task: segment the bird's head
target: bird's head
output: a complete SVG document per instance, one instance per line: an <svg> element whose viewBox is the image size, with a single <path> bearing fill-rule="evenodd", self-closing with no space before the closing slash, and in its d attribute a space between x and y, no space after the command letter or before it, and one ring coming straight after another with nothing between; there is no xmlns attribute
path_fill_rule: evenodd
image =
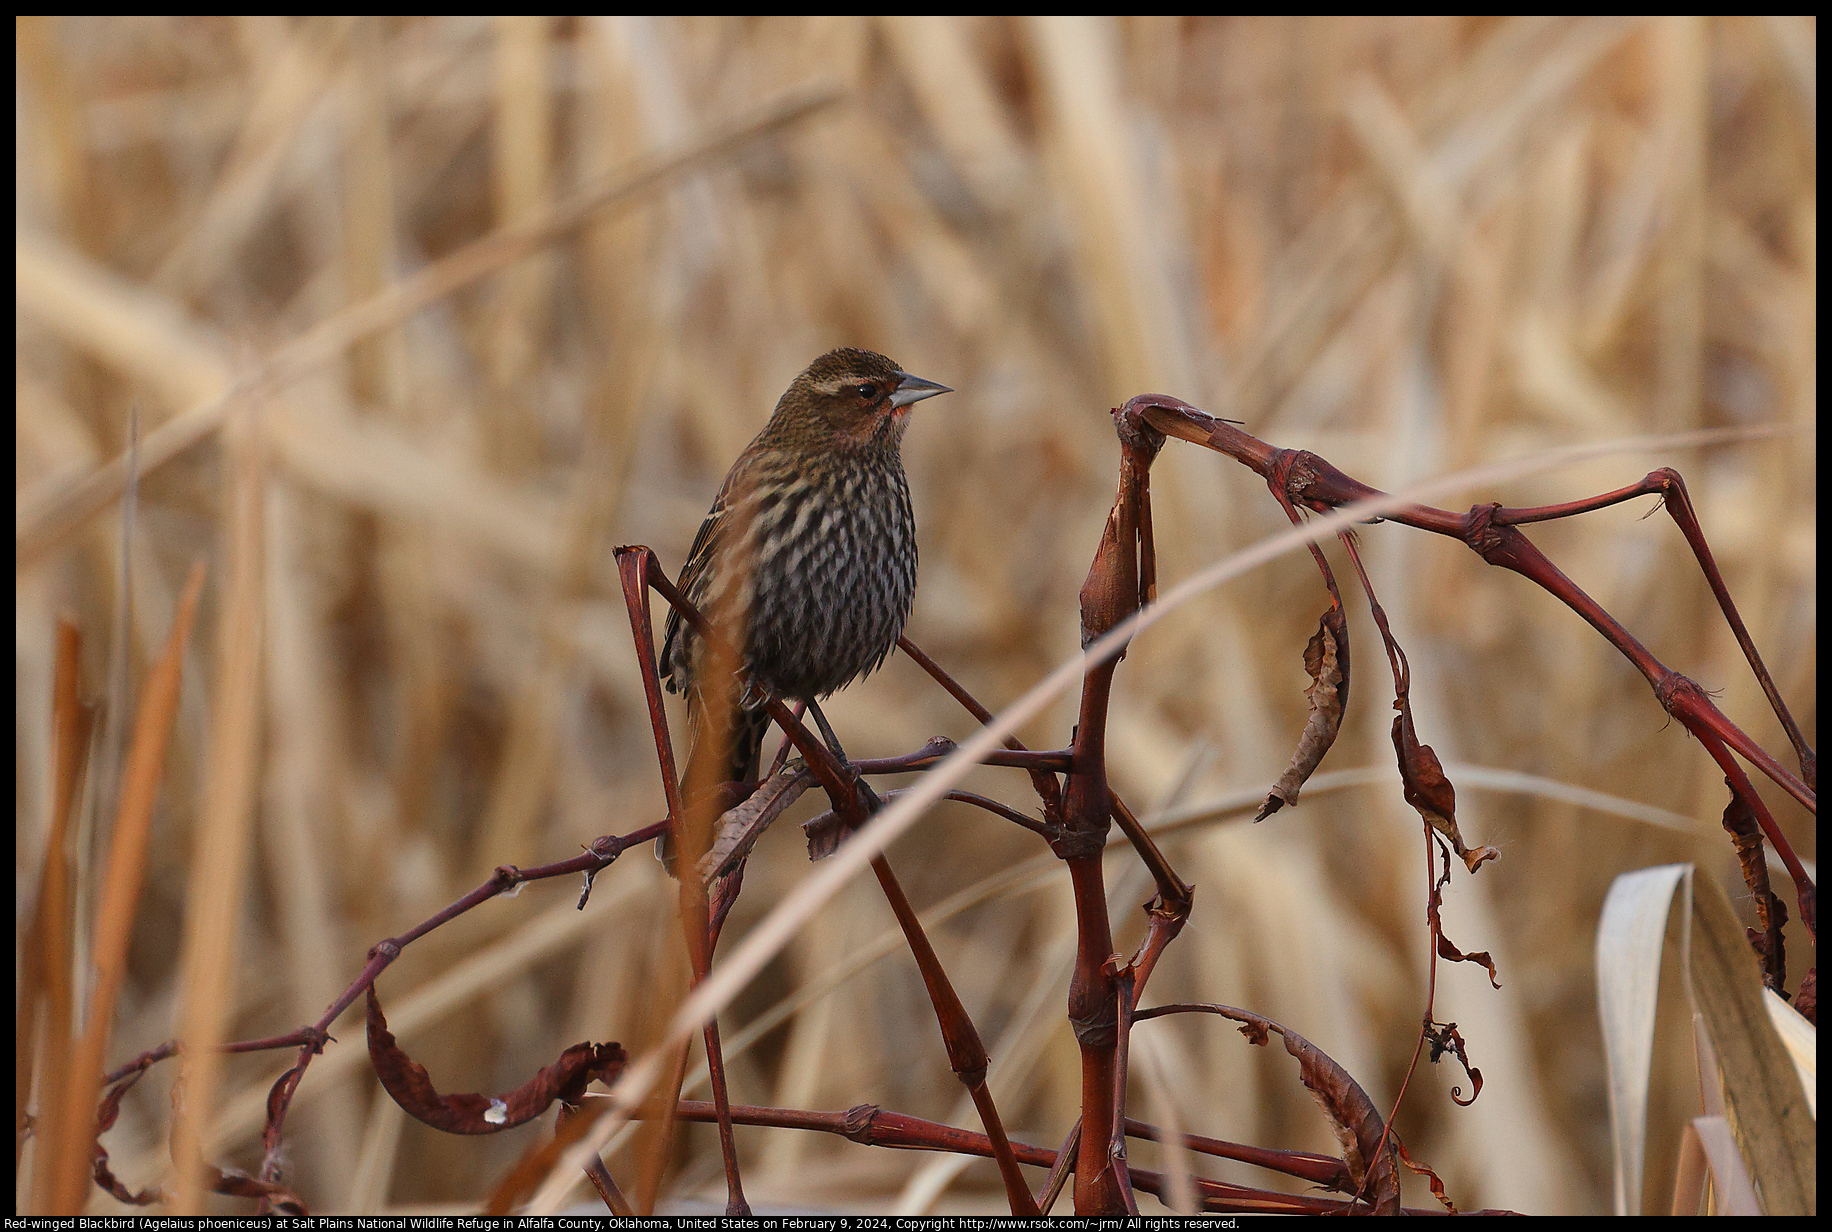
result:
<svg viewBox="0 0 1832 1232"><path fill-rule="evenodd" d="M833 448L898 448L910 406L916 402L946 392L949 388L903 371L895 362L882 355L857 348L840 348L821 356L796 377L779 402L767 432L804 442L815 441Z"/></svg>

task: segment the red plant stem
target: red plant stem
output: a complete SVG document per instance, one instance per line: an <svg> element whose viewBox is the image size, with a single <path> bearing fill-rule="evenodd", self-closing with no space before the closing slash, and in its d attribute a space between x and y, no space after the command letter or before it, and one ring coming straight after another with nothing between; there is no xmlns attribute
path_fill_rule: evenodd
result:
<svg viewBox="0 0 1832 1232"><path fill-rule="evenodd" d="M1661 495L1663 505L1684 536L1731 629L1795 751L1807 786L1816 790L1815 752L1806 741L1764 664L1743 621L1707 543L1681 475L1670 467L1653 471L1633 485L1587 499L1534 508L1497 508L1492 518L1496 524L1511 525L1550 520L1596 510L1645 495Z"/></svg>
<svg viewBox="0 0 1832 1232"><path fill-rule="evenodd" d="M1006 1191L1008 1204L1014 1216L1033 1219L1041 1217L1019 1168L1012 1145L1008 1137L986 1081L982 1079L968 1088L982 1123L986 1128L991 1151Z"/></svg>
<svg viewBox="0 0 1832 1232"><path fill-rule="evenodd" d="M1120 966L1115 973L1117 1021L1113 1068L1113 1119L1106 1151L1106 1168L1130 1215L1138 1214L1128 1166L1124 1109L1129 1071L1129 1051L1132 1011L1135 1004L1135 988L1132 969ZM1116 956L1108 962L1109 969L1119 965Z"/></svg>
<svg viewBox="0 0 1832 1232"><path fill-rule="evenodd" d="M1095 560L1080 595L1084 645L1156 597L1156 566L1149 498L1149 469L1163 443L1162 435L1119 418L1115 422L1123 449L1116 501ZM1186 917L1193 903L1193 889L1179 877L1140 823L1105 781L1104 739L1111 680L1123 653L1096 667L1084 681L1083 709L1076 732L1075 751L1087 773L1080 781L1090 790L1104 791L1106 814L1096 826L1089 803L1079 796L1073 800L1070 825L1105 836L1107 818L1118 822L1158 884L1159 904L1171 918ZM1164 943L1182 927L1179 919Z"/></svg>
<svg viewBox="0 0 1832 1232"><path fill-rule="evenodd" d="M398 937L384 939L371 948L362 972L315 1023L281 1035L226 1043L220 1050L225 1053L247 1053L293 1047L309 1048L315 1054L330 1040L329 1027L391 965L408 944L455 917L526 882L533 882L583 872L597 872L611 863L626 849L655 839L669 827L663 819L624 836L600 838L587 853L566 860L526 869L509 866L498 867L487 881L435 915ZM180 1052L181 1046L175 1039L150 1050L104 1076L104 1086L114 1084Z"/></svg>
<svg viewBox="0 0 1832 1232"><path fill-rule="evenodd" d="M1193 891L1177 874L1126 804L1110 790L1111 818L1119 824L1154 876L1161 898L1187 918ZM1014 738L1006 738L1007 751L990 753L981 764L1034 766L1033 777L1044 803L1046 820L1061 816L1061 799L1054 776L1037 773L1039 768L1072 770L1074 749L1045 753L1029 751ZM908 638L900 637L898 645L982 724L992 721L992 713ZM1142 553L1150 547L1148 488L1141 491L1142 508L1140 526ZM931 740L925 749L934 747L936 761L954 748L954 742L939 739ZM877 763L862 761L855 763L863 773L878 773ZM1146 592L1155 594L1155 584L1147 583Z"/></svg>
<svg viewBox="0 0 1832 1232"><path fill-rule="evenodd" d="M1346 1165L1341 1159L1315 1153L1257 1147L1210 1138L1185 1132L1183 1136L1183 1145L1192 1151L1255 1165L1303 1179L1317 1186L1349 1192L1352 1187ZM1124 1126L1128 1136L1156 1142L1164 1140L1163 1131L1150 1124L1127 1118Z"/></svg>
<svg viewBox="0 0 1832 1232"><path fill-rule="evenodd" d="M268 1099L268 1120L262 1137L269 1151L278 1143L292 1098L310 1063L331 1039L329 1028L342 1013L373 984L411 942L478 905L507 892L519 884L583 872L594 873L609 865L627 848L653 840L670 827L665 819L621 837L600 838L584 855L529 869L501 866L484 883L432 917L400 936L383 940L371 948L363 970L315 1023L279 1036L231 1042L222 1046L223 1053L245 1053L295 1047L301 1050L294 1066L276 1080ZM181 1051L181 1045L175 1039L146 1052L104 1076L104 1086L111 1086Z"/></svg>
<svg viewBox="0 0 1832 1232"><path fill-rule="evenodd" d="M1049 1214L1072 1172L1072 1168L1078 1149L1082 1126L1078 1115L1058 1152L1036 1200L1039 1209L1045 1216Z"/></svg>
<svg viewBox="0 0 1832 1232"><path fill-rule="evenodd" d="M674 1134L680 1100L678 1096L671 1102L663 1099L659 1091L652 1093L642 1106L658 1110L661 1115L644 1118L660 1120L659 1127L646 1143L638 1139L639 1158L634 1207L639 1214L645 1216L653 1215ZM691 1046L691 1038L682 1038L674 1047L669 1077L665 1090L678 1093L683 1084Z"/></svg>
<svg viewBox="0 0 1832 1232"><path fill-rule="evenodd" d="M1814 882L1742 771L1722 753L1726 745L1740 753L1816 815L1816 795L1729 721L1694 681L1667 668L1578 587L1517 530L1506 526L1495 531L1495 539L1477 543L1477 550L1492 563L1520 572L1554 594L1601 632L1647 677L1664 709L1683 724L1717 760L1758 819L1793 880L1803 915L1813 914Z"/></svg>
<svg viewBox="0 0 1832 1232"><path fill-rule="evenodd" d="M1675 673L1666 668L1613 618L1551 564L1510 522L1540 520L1582 512L1627 498L1625 488L1593 499L1537 509L1510 510L1497 505L1478 505L1462 515L1421 505L1408 505L1380 516L1385 520L1460 539L1492 564L1511 569L1542 585L1589 622L1645 675L1665 709L1696 734L1708 728L1816 815L1816 794L1718 711L1700 691L1695 701L1673 704ZM1179 400L1161 395L1144 395L1127 402L1120 415L1160 431L1223 452L1249 466L1270 482L1282 474L1291 500L1325 510L1383 493L1345 474L1324 459L1307 451L1280 450ZM1654 490L1683 492L1683 486L1671 487L1663 478Z"/></svg>
<svg viewBox="0 0 1832 1232"><path fill-rule="evenodd" d="M1513 570L1547 590L1587 621L1645 676L1663 708L1689 730L1724 768L1734 790L1750 808L1792 877L1803 919L1816 918L1815 887L1794 850L1740 770L1733 774L1725 749L1733 749L1816 815L1816 756L1804 740L1761 661L1710 552L1679 474L1665 467L1622 489L1561 505L1516 509L1481 504L1460 515L1422 505L1409 505L1383 515L1383 519L1460 539L1491 564ZM1565 575L1513 525L1570 516L1658 492L1693 551L1734 634L1795 749L1804 779L1789 772L1717 708L1697 682L1667 668L1614 618ZM1279 450L1176 399L1148 394L1128 402L1119 417L1230 454L1262 475L1284 499L1326 509L1381 494L1307 451Z"/></svg>
<svg viewBox="0 0 1832 1232"><path fill-rule="evenodd" d="M639 548L617 548L615 555L635 645L663 783L664 795L671 819L683 817L677 769L667 726L654 650L653 627L645 584L659 569L649 549Z"/></svg>
<svg viewBox="0 0 1832 1232"><path fill-rule="evenodd" d="M1702 740L1709 730L1816 814L1816 794L1725 717L1696 684L1666 667L1517 530L1510 527L1492 528L1492 536L1483 534L1480 524L1484 506L1472 511L1471 545L1490 563L1521 573L1558 597L1607 638L1648 679L1664 708Z"/></svg>
<svg viewBox="0 0 1832 1232"><path fill-rule="evenodd" d="M982 724L989 723L993 717L990 711L980 703L945 670L905 636L900 636L897 645ZM1044 768L1040 767L1032 770L1033 785L1044 805L1046 818L1057 820L1061 812L1061 795L1059 785L1053 774L1043 772ZM1028 750L1015 736L1008 736L1004 742L1007 750L1022 753ZM1047 769L1069 769L1069 763L1065 764ZM986 764L1003 764L989 759Z"/></svg>
<svg viewBox="0 0 1832 1232"><path fill-rule="evenodd" d="M947 1152L990 1159L993 1149L983 1134L867 1105L829 1112L733 1105L732 1115L736 1123L835 1134L865 1146ZM1308 1214L1339 1214L1351 1211L1353 1203L1301 1195L1291 1195L1201 1178L1191 1178L1208 1211ZM1058 1152L1014 1140L1012 1150L1021 1164L1050 1169L1058 1163ZM682 1100L677 1113L682 1120L705 1122L713 1120L715 1111L709 1102ZM1163 1181L1158 1173L1135 1169L1130 1174L1134 1188L1161 1196ZM1443 1214L1442 1209L1405 1209L1407 1215ZM1208 1140L1185 1137L1197 1149ZM639 1118L655 1115L647 1107L635 1114ZM1156 1137L1157 1130L1135 1136Z"/></svg>
<svg viewBox="0 0 1832 1232"><path fill-rule="evenodd" d="M1181 879L1144 827L1120 797L1109 788L1110 817L1117 823L1154 878L1160 902L1167 906L1186 919L1193 903L1193 887Z"/></svg>
<svg viewBox="0 0 1832 1232"><path fill-rule="evenodd" d="M1396 707L1409 696L1410 682L1409 665L1403 650L1391 630L1387 616L1379 600L1354 539L1345 535L1343 541L1369 606L1370 614L1382 639L1394 681Z"/></svg>
<svg viewBox="0 0 1832 1232"><path fill-rule="evenodd" d="M681 854L683 875L680 879L679 908L692 970L694 988L706 978L711 963L712 927L705 885L693 871L701 852L687 838L687 824L662 702L646 580L661 570L648 548L623 548L615 552L640 669L677 850ZM732 1123L727 1114L718 1121L721 1152L728 1188L728 1216L751 1214L743 1195ZM709 1076L716 1106L727 1107L729 1100L717 1023L714 1017L703 1028ZM679 1099L678 1082L670 1096Z"/></svg>
<svg viewBox="0 0 1832 1232"><path fill-rule="evenodd" d="M1769 674L1737 609L1707 543L1681 476L1669 467L1650 473L1643 482L1660 485L1664 505L1690 546L1723 614L1796 753L1806 785L1816 791L1816 757Z"/></svg>
<svg viewBox="0 0 1832 1232"><path fill-rule="evenodd" d="M945 972L915 912L883 853L872 859L872 867L917 962L938 1021L951 1069L968 1089L984 1123L1014 1216L1034 1217L1039 1214L1020 1172L985 1082L990 1056Z"/></svg>
<svg viewBox="0 0 1832 1232"><path fill-rule="evenodd" d="M1069 777L1065 814L1070 839L1092 843L1094 851L1067 856L1077 918L1077 950L1069 994L1068 1015L1080 1046L1082 1062L1081 1132L1075 1182L1074 1210L1081 1215L1125 1213L1126 1197L1119 1192L1108 1164L1108 1135L1104 1132L1120 1114L1115 1099L1118 992L1109 960L1114 954L1100 853L1104 845L1109 808L1104 769L1104 723L1115 661L1110 660L1085 676L1080 721L1077 727L1076 768Z"/></svg>
<svg viewBox="0 0 1832 1232"><path fill-rule="evenodd" d="M910 753L882 759L860 759L849 763L861 773L871 775L903 773L926 769L951 754L957 747L954 741L940 737L929 739L922 748ZM1006 749L989 752L980 764L990 766L1022 768L1034 773L1071 769L1073 760L1073 749L1039 751Z"/></svg>
<svg viewBox="0 0 1832 1232"><path fill-rule="evenodd" d="M534 867L498 866L484 882L432 916L402 934L378 942L370 949L364 969L314 1023L280 1035L224 1043L220 1051L231 1055L296 1047L313 1047L314 1053L330 1040L329 1026L367 990L408 945L483 903L513 891L519 885L579 874L594 875L615 861L626 850L655 840L671 828L665 817L622 836L599 836L583 854ZM943 756L954 747L952 741L931 741L924 749L902 757L850 763L862 772L896 773L889 763L918 762L917 770ZM182 1047L175 1039L145 1052L105 1075L104 1086L110 1086L178 1053ZM1009 816L1014 811L969 793L950 793L950 797ZM1024 758L1050 759L1065 766L1073 757L1069 751L1024 754ZM988 763L1029 766L1030 761ZM1024 818L1022 822L1034 825L1034 819Z"/></svg>
<svg viewBox="0 0 1832 1232"><path fill-rule="evenodd" d="M1721 742L1701 733L1700 739L1710 754L1723 770L1735 793L1748 804L1763 832L1775 846L1794 882L1802 920L1816 942L1816 887L1790 846L1782 837L1775 821L1766 804L1754 789L1742 768Z"/></svg>
<svg viewBox="0 0 1832 1232"><path fill-rule="evenodd" d="M1075 1208L1078 1213L1136 1212L1125 1175L1123 1136L1124 1067L1116 1063L1119 1015L1129 1011L1137 987L1129 982L1126 1007L1118 1006L1120 991L1111 974L1112 939L1098 852L1109 818L1117 820L1153 874L1160 890L1138 975L1148 976L1164 946L1179 933L1192 905L1192 893L1105 780L1104 739L1107 705L1116 658L1094 668L1086 676L1064 815L1065 834L1058 848L1069 864L1078 917L1078 947L1068 1010L1083 1053L1082 1123L1114 1127L1108 1143L1092 1132L1076 1135L1081 1162L1077 1170ZM1155 593L1155 558L1148 516L1148 471L1163 438L1121 427L1123 452L1119 491L1101 547L1082 593L1084 641L1116 623ZM984 724L991 713L906 638L899 645Z"/></svg>
<svg viewBox="0 0 1832 1232"><path fill-rule="evenodd" d="M738 1164L734 1128L730 1115L726 1076L716 1016L708 1019L703 1030L709 1077L718 1111L717 1123L723 1164L728 1188L727 1216L748 1216L752 1213L744 1196ZM704 894L698 896L701 909L700 919L706 919ZM696 984L705 977L702 973L696 976Z"/></svg>
<svg viewBox="0 0 1832 1232"><path fill-rule="evenodd" d="M682 827L675 827L676 851L682 853L682 876L679 882L678 908L686 938L691 970L691 987L696 987L705 979L711 963L712 927L706 885L694 870L697 864L696 844L681 842ZM718 1122L721 1156L728 1187L727 1216L747 1216L752 1214L743 1195L732 1123L727 1115ZM727 1108L729 1103L717 1018L709 1017L702 1029L710 1082L716 1107ZM679 1099L680 1084L677 1079L669 1097Z"/></svg>
<svg viewBox="0 0 1832 1232"><path fill-rule="evenodd" d="M1110 817L1119 824L1154 876L1159 889L1159 903L1151 907L1152 927L1135 961L1138 965L1138 989L1142 989L1161 951L1181 930L1193 906L1193 888L1183 882L1127 805L1108 787ZM990 722L992 713L905 636L897 644L980 722ZM1150 560L1148 488L1142 488L1139 527L1144 560ZM1060 795L1044 795L1046 819L1061 816ZM1056 786L1053 776L1033 773L1033 779L1047 784L1052 794ZM1074 749L1064 751L1062 769L1073 769ZM1007 764L996 751L986 759L985 765ZM1022 751L1023 746L1010 737L1006 742L1009 750ZM1149 596L1156 588L1148 576L1144 588ZM931 741L930 745L946 744L950 750L953 742ZM856 763L865 773L869 763Z"/></svg>
<svg viewBox="0 0 1832 1232"><path fill-rule="evenodd" d="M1379 1158L1392 1134L1392 1127L1417 1069L1426 1040L1434 1021L1435 992L1438 969L1438 941L1441 930L1441 919L1435 907L1428 905L1428 976L1427 1001L1414 1050L1392 1104L1382 1126L1382 1131L1372 1158ZM1435 848L1431 829L1424 827L1424 836L1427 859L1427 903L1435 904L1439 885L1435 867ZM1353 1197L1360 1201L1368 1184L1374 1179L1375 1171L1370 1163Z"/></svg>
<svg viewBox="0 0 1832 1232"><path fill-rule="evenodd" d="M985 1048L884 856L873 859L873 867L917 961L939 1021L952 1069L971 1090L993 1144L1015 1215L1036 1214L1029 1192L1016 1168L1000 1120L984 1081L988 1060ZM854 829L865 820L855 768L842 765L835 753L809 733L797 714L773 697L766 702L770 715L808 762L836 810ZM663 575L646 548L648 580L703 637L717 637L703 617Z"/></svg>
<svg viewBox="0 0 1832 1232"><path fill-rule="evenodd" d="M1187 921L1194 897L1179 903L1165 904L1161 898L1146 906L1149 920L1147 933L1129 964L1134 973L1134 983L1131 995L1131 1005L1136 1008L1146 983L1164 949L1178 936Z"/></svg>
<svg viewBox="0 0 1832 1232"><path fill-rule="evenodd" d="M943 794L942 799L969 804L1019 825L1052 841L1060 835L1058 829L1046 823L1027 816L998 801L970 792L951 790ZM903 794L902 789L882 792L882 800L887 803Z"/></svg>
<svg viewBox="0 0 1832 1232"><path fill-rule="evenodd" d="M264 1137L277 1138L297 1087L311 1061L331 1039L329 1028L413 942L463 914L524 884L584 873L588 878L614 862L626 849L653 841L671 828L666 817L622 836L601 836L581 855L534 867L499 866L483 883L406 932L376 943L369 951L364 967L316 1022L280 1035L224 1043L221 1052L235 1054L294 1048L301 1050L295 1065L277 1080L269 1102L269 1120ZM851 763L851 769L866 773L890 773L921 769L947 755L954 747L952 741L935 740L910 755ZM1041 767L1064 768L1073 760L1071 750L1036 752L1021 750L992 753L987 762L1035 770ZM174 1039L141 1054L105 1075L103 1086L111 1086L179 1053L181 1045ZM1036 829L1034 820L969 793L950 793L954 796ZM667 794L679 797L673 779L666 780ZM818 762L825 749L809 737ZM658 757L672 757L658 750Z"/></svg>
<svg viewBox="0 0 1832 1232"><path fill-rule="evenodd" d="M620 1218L635 1218L635 1212L621 1191L601 1158L594 1156L586 1167L588 1179L613 1215Z"/></svg>
<svg viewBox="0 0 1832 1232"><path fill-rule="evenodd" d="M1123 1199L1114 1189L1107 1165L1107 1135L1087 1128L1110 1126L1115 1116L1113 1081L1117 1038L1116 989L1105 960L1113 952L1099 855L1072 857L1068 862L1077 914L1078 938L1076 964L1070 987L1069 1015L1082 1054L1082 1133L1079 1141L1074 1204L1077 1214L1112 1213L1123 1211ZM1103 955L1098 961L1089 962L1092 955Z"/></svg>
<svg viewBox="0 0 1832 1232"><path fill-rule="evenodd" d="M1074 1205L1077 1215L1127 1214L1132 1212L1131 1186L1125 1184L1123 1138L1115 1160L1112 1147L1113 1131L1124 1115L1123 1067L1116 1053L1122 1045L1120 983L1116 980L1110 922L1100 860L1113 810L1105 763L1105 734L1112 679L1124 651L1086 670L1074 743L1075 757L1064 801L1064 834L1056 849L1069 865L1077 917L1077 950L1069 994L1069 1018L1082 1053L1082 1130L1078 1150ZM1119 624L1139 608L1147 589L1139 567L1141 493L1146 489L1151 461L1162 444L1162 436L1119 420L1122 453L1117 494L1087 579L1079 592L1083 646Z"/></svg>

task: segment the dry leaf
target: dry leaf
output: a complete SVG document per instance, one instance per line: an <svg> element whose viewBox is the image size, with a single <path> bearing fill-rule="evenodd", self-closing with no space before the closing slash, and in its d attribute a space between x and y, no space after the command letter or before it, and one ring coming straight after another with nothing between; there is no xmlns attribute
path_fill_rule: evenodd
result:
<svg viewBox="0 0 1832 1232"><path fill-rule="evenodd" d="M1394 703L1399 712L1394 722L1392 734L1401 772L1405 799L1416 809L1431 827L1446 839L1472 873L1487 860L1498 858L1499 852L1493 847L1468 848L1459 832L1455 818L1455 791L1432 748L1419 742L1414 729L1409 701L1403 694Z"/></svg>
<svg viewBox="0 0 1832 1232"><path fill-rule="evenodd" d="M577 1105L591 1080L616 1081L628 1059L619 1043L574 1045L565 1050L557 1061L514 1090L499 1096L465 1093L447 1096L437 1093L425 1068L400 1049L389 1029L372 986L367 992L369 1053L379 1080L398 1105L421 1122L450 1133L472 1135L492 1134L525 1123L542 1113L556 1100Z"/></svg>
<svg viewBox="0 0 1832 1232"><path fill-rule="evenodd" d="M1313 682L1305 691L1310 713L1291 762L1253 819L1257 822L1298 801L1300 789L1330 749L1340 729L1348 698L1350 658L1345 616L1339 606L1333 606L1324 613L1304 655L1304 665Z"/></svg>

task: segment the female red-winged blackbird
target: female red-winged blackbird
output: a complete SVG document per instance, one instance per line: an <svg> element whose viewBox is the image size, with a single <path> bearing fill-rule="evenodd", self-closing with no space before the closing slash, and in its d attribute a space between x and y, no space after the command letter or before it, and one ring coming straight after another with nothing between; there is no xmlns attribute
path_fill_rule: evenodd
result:
<svg viewBox="0 0 1832 1232"><path fill-rule="evenodd" d="M790 384L764 429L734 463L694 542L677 586L719 628L728 628L742 655L729 750L716 779L696 774L695 757L707 757L703 710L715 697L702 678L708 657L702 638L671 611L667 623L661 665L671 691L688 694L691 749L683 782L705 783L756 778L767 713L761 708L767 694L786 700L818 700L879 666L894 646L910 611L917 570L914 518L899 451L910 405L951 389L908 373L882 354L842 347L818 358Z"/></svg>

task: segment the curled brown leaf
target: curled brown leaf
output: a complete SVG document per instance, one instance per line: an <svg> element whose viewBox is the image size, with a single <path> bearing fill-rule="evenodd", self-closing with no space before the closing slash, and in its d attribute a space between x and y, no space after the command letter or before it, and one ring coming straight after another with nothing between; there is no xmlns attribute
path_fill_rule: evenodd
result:
<svg viewBox="0 0 1832 1232"><path fill-rule="evenodd" d="M1463 953L1445 934L1441 917L1442 891L1450 878L1450 855L1440 840L1438 849L1445 865L1432 884L1427 906L1428 923L1435 942L1437 955L1449 961L1477 963L1486 969L1493 987L1500 989L1496 965L1488 952ZM1477 1074L1473 1079L1480 1090L1480 1078Z"/></svg>
<svg viewBox="0 0 1832 1232"><path fill-rule="evenodd" d="M1458 1209L1450 1198L1440 1177L1429 1167L1414 1160L1402 1142L1396 1144L1401 1162L1415 1174L1428 1178L1428 1184L1434 1196L1445 1208L1447 1213L1454 1215L1459 1213Z"/></svg>
<svg viewBox="0 0 1832 1232"><path fill-rule="evenodd" d="M1302 787L1332 746L1339 731L1348 699L1350 660L1345 614L1340 606L1332 605L1320 619L1318 629L1304 652L1304 664L1313 681L1304 693L1310 708L1306 724L1287 769L1269 793L1253 820L1261 821L1288 804L1296 804Z"/></svg>
<svg viewBox="0 0 1832 1232"><path fill-rule="evenodd" d="M1445 838L1472 873L1484 862L1498 857L1499 853L1494 847L1468 848L1459 832L1455 817L1456 802L1454 786L1445 774L1434 750L1417 739L1408 698L1402 693L1394 703L1399 712L1394 721L1392 736L1398 759L1405 799L1418 811L1430 827Z"/></svg>
<svg viewBox="0 0 1832 1232"><path fill-rule="evenodd" d="M1139 1015L1140 1020L1175 1012L1211 1013L1238 1022L1243 1036L1255 1044L1266 1045L1272 1032L1281 1035L1288 1053L1299 1061L1301 1080L1329 1121L1343 1151L1343 1157L1357 1193L1367 1194L1372 1214L1400 1214L1397 1136L1390 1132L1370 1097L1354 1078L1332 1058L1296 1032L1258 1014L1230 1006L1210 1004L1181 1004L1156 1007Z"/></svg>
<svg viewBox="0 0 1832 1232"><path fill-rule="evenodd" d="M809 861L815 862L826 858L837 850L848 831L837 809L829 809L802 823L807 843Z"/></svg>
<svg viewBox="0 0 1832 1232"><path fill-rule="evenodd" d="M1449 961L1477 963L1486 969L1493 987L1500 988L1496 966L1489 952L1483 951L1465 953L1452 943L1440 929L1437 939L1437 951L1439 956Z"/></svg>
<svg viewBox="0 0 1832 1232"><path fill-rule="evenodd" d="M1122 570L1120 558L1120 508L1117 503L1110 512L1092 566L1080 592L1081 626L1081 643L1084 648L1120 622L1137 606L1137 580Z"/></svg>
<svg viewBox="0 0 1832 1232"><path fill-rule="evenodd" d="M1472 1104L1479 1095L1483 1082L1480 1070L1470 1064L1465 1043L1455 1022L1441 1024L1428 1022L1424 1034L1430 1047L1429 1060L1435 1064L1448 1052L1454 1054L1469 1076L1472 1084L1472 1089L1467 1099L1462 1097L1460 1088L1452 1087L1451 1098L1462 1107Z"/></svg>
<svg viewBox="0 0 1832 1232"><path fill-rule="evenodd" d="M699 866L703 880L708 882L729 872L746 858L766 828L817 781L814 776L799 759L779 770L746 799L723 813L715 825L712 844Z"/></svg>
<svg viewBox="0 0 1832 1232"><path fill-rule="evenodd" d="M206 1167L206 1178L210 1191L221 1194L258 1199L272 1208L274 1212L288 1216L301 1217L309 1215L309 1210L299 1196L276 1182L266 1181L237 1172L220 1170Z"/></svg>
<svg viewBox="0 0 1832 1232"><path fill-rule="evenodd" d="M1286 1050L1300 1062L1300 1079L1329 1120L1343 1151L1344 1159L1359 1192L1366 1193L1374 1214L1399 1214L1400 1188L1396 1159L1398 1138L1384 1131L1384 1121L1363 1088L1339 1064L1301 1036L1287 1029L1282 1031Z"/></svg>
<svg viewBox="0 0 1832 1232"><path fill-rule="evenodd" d="M372 987L367 992L369 1053L381 1084L404 1110L424 1123L450 1133L476 1135L496 1133L532 1120L558 1099L571 1106L578 1103L591 1080L614 1081L621 1074L627 1059L620 1044L576 1044L565 1050L557 1061L514 1090L496 1097L470 1093L445 1096L436 1092L424 1067L415 1062L395 1043Z"/></svg>
<svg viewBox="0 0 1832 1232"><path fill-rule="evenodd" d="M310 1212L302 1197L279 1182L256 1178L239 1171L219 1169L205 1161L194 1159L192 1164L202 1173L207 1191L230 1196L252 1198L264 1203L274 1213L297 1217L307 1217ZM114 1176L108 1164L108 1154L100 1145L98 1136L94 1166L94 1181L118 1200L131 1205L149 1205L170 1200L165 1192L156 1187L133 1194ZM119 1111L121 1099L145 1071L142 1067L113 1088L103 1101L98 1113L97 1125L98 1135L112 1127ZM174 1109L182 1102L184 1085L181 1077L171 1090ZM172 1141L174 1164L178 1163L177 1140L175 1136Z"/></svg>
<svg viewBox="0 0 1832 1232"><path fill-rule="evenodd" d="M1729 834L1756 910L1759 927L1745 929L1750 943L1761 960L1764 985L1785 998L1786 967L1783 928L1788 918L1786 906L1772 891L1768 875L1764 839L1754 812L1730 780L1724 780L1732 795L1722 815L1722 825Z"/></svg>
<svg viewBox="0 0 1832 1232"><path fill-rule="evenodd" d="M92 1174L96 1184L124 1204L138 1206L151 1205L165 1200L165 1194L156 1187L137 1192L129 1190L112 1172L109 1153L101 1144L100 1136L112 1128L119 1114L121 1102L127 1091L134 1086L145 1071L138 1068L109 1090L101 1102L96 1119L96 1136Z"/></svg>

